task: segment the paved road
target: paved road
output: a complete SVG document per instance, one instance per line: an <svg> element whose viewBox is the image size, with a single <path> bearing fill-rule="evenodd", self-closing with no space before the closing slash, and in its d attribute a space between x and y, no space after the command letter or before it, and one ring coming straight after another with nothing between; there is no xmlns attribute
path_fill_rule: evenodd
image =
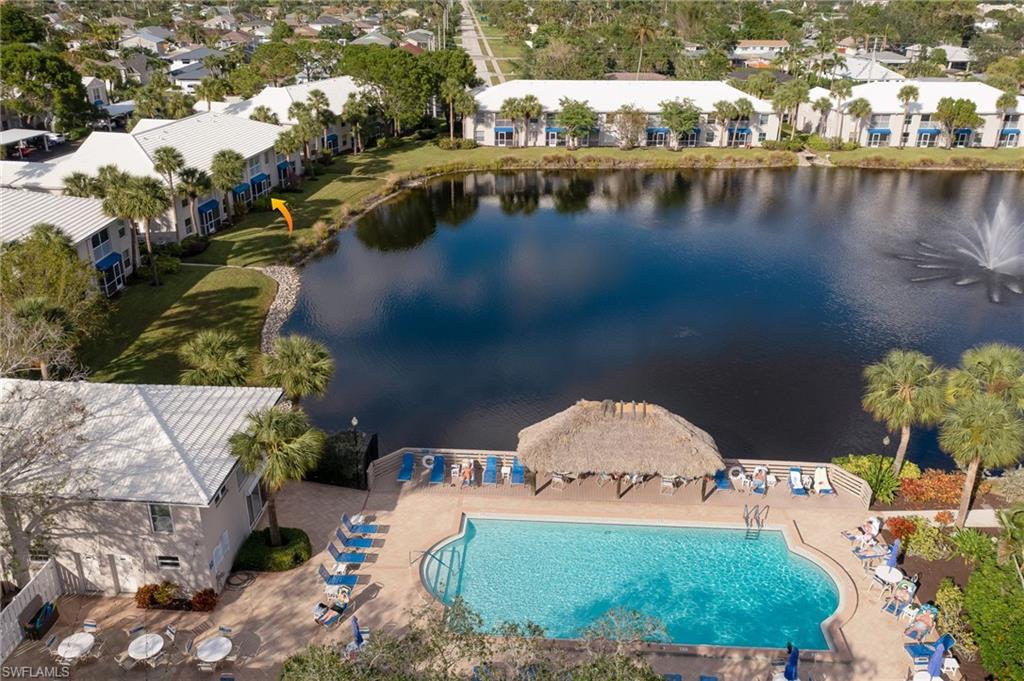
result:
<svg viewBox="0 0 1024 681"><path fill-rule="evenodd" d="M461 16L461 23L462 45L471 57L476 68L477 75L487 85L492 84L492 76L496 77L498 82L504 82L505 78L493 59L493 54L470 5L466 3L463 7L463 12Z"/></svg>

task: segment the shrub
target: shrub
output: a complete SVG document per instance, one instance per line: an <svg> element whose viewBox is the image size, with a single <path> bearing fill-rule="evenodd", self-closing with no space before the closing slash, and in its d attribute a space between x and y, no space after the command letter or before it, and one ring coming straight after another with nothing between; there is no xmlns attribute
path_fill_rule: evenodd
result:
<svg viewBox="0 0 1024 681"><path fill-rule="evenodd" d="M1006 471L1002 477L992 480L992 491L1013 503L1024 501L1024 468L1017 468L1017 469Z"/></svg>
<svg viewBox="0 0 1024 681"><path fill-rule="evenodd" d="M952 524L954 520L954 515L951 511L947 510L944 510L937 512L934 518L935 522L942 526L947 526Z"/></svg>
<svg viewBox="0 0 1024 681"><path fill-rule="evenodd" d="M806 146L813 151L820 152L829 151L831 147L830 141L817 134L811 134L806 141Z"/></svg>
<svg viewBox="0 0 1024 681"><path fill-rule="evenodd" d="M974 641L967 623L964 618L963 610L964 596L963 591L948 577L942 580L938 586L934 601L939 610L937 625L940 631L950 634L956 640L956 651L958 656L968 661L975 659L977 652L977 646Z"/></svg>
<svg viewBox="0 0 1024 681"><path fill-rule="evenodd" d="M135 603L137 608L144 609L151 608L154 604L154 595L159 588L159 585L151 583L141 585L137 590L135 596Z"/></svg>
<svg viewBox="0 0 1024 681"><path fill-rule="evenodd" d="M940 470L930 469L916 479L901 479L900 490L901 495L909 501L917 503L932 503L945 506L956 505L959 501L965 478L964 473L954 472L948 473Z"/></svg>
<svg viewBox="0 0 1024 681"><path fill-rule="evenodd" d="M910 518L904 517L891 517L886 522L886 528L893 537L905 543L908 537L916 531L917 527L916 522Z"/></svg>
<svg viewBox="0 0 1024 681"><path fill-rule="evenodd" d="M179 258L183 255L183 248L181 244L177 242L168 242L161 244L154 244L153 249L154 255L161 255Z"/></svg>
<svg viewBox="0 0 1024 681"><path fill-rule="evenodd" d="M1003 681L1024 681L1024 666L1020 665L1024 657L1024 638L1021 634L1024 629L1024 590L1013 565L1002 566L990 561L979 565L970 576L964 594L964 607L967 619L972 627L983 665L992 676Z"/></svg>
<svg viewBox="0 0 1024 681"><path fill-rule="evenodd" d="M311 544L308 536L302 529L280 527L283 542L281 546L273 547L269 546L269 528L252 532L240 548L233 565L235 571L243 570L275 572L288 570L303 564L310 559L312 552Z"/></svg>
<svg viewBox="0 0 1024 681"><path fill-rule="evenodd" d="M888 462L891 469L893 459L876 454L849 454L849 455L833 458L831 462L856 475L863 477L862 473L874 465L875 461L883 460ZM921 477L922 473L920 468L915 463L905 460L900 472L900 479L915 479Z"/></svg>
<svg viewBox="0 0 1024 681"><path fill-rule="evenodd" d="M915 531L907 537L905 544L907 554L920 557L926 560L933 561L943 559L948 554L945 538L941 530L932 524L925 518L914 518L916 525Z"/></svg>
<svg viewBox="0 0 1024 681"><path fill-rule="evenodd" d="M364 488L364 474L363 459L366 443L363 433L357 433L355 439L351 430L343 430L328 437L321 457L316 468L306 475L305 480L340 486L359 488Z"/></svg>
<svg viewBox="0 0 1024 681"><path fill-rule="evenodd" d="M188 257L197 255L206 250L209 245L210 240L207 236L199 235L191 235L182 240L180 244L181 248L181 256Z"/></svg>
<svg viewBox="0 0 1024 681"><path fill-rule="evenodd" d="M167 255L161 255L157 254L154 257L160 276L164 276L170 274L174 274L180 271L181 263L179 258ZM148 264L145 265L139 265L135 270L136 275L142 279L152 279L152 270Z"/></svg>
<svg viewBox="0 0 1024 681"><path fill-rule="evenodd" d="M473 149L478 146L474 139L460 138L452 139L445 137L436 139L435 143L441 150L454 150Z"/></svg>
<svg viewBox="0 0 1024 681"><path fill-rule="evenodd" d="M384 150L396 147L400 145L401 141L395 138L381 137L376 140L375 144L376 148Z"/></svg>
<svg viewBox="0 0 1024 681"><path fill-rule="evenodd" d="M965 528L953 533L949 538L950 544L968 563L976 564L996 558L996 549L993 538L977 529Z"/></svg>
<svg viewBox="0 0 1024 681"><path fill-rule="evenodd" d="M153 593L152 600L155 605L162 608L167 606L179 596L180 588L175 582L164 580Z"/></svg>
<svg viewBox="0 0 1024 681"><path fill-rule="evenodd" d="M191 599L191 607L193 611L200 612L208 612L213 611L218 601L218 595L213 589L205 589L194 593Z"/></svg>

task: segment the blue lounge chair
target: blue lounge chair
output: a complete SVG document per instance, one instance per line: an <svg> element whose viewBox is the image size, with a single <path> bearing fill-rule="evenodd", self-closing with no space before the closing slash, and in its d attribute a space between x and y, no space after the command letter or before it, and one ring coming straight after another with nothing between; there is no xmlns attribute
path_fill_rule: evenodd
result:
<svg viewBox="0 0 1024 681"><path fill-rule="evenodd" d="M350 534L374 534L379 533L379 526L372 524L353 524L348 514L343 514L341 518L342 523Z"/></svg>
<svg viewBox="0 0 1024 681"><path fill-rule="evenodd" d="M517 457L515 457L512 465L511 476L511 485L525 485L525 470Z"/></svg>
<svg viewBox="0 0 1024 681"><path fill-rule="evenodd" d="M406 482L411 481L415 463L415 458L412 452L406 452L403 456L402 465L397 477L397 482Z"/></svg>
<svg viewBox="0 0 1024 681"><path fill-rule="evenodd" d="M485 469L483 470L482 485L496 485L498 472L497 457L491 456L486 459Z"/></svg>
<svg viewBox="0 0 1024 681"><path fill-rule="evenodd" d="M442 484L444 482L445 470L445 457L438 455L434 457L429 484L434 485Z"/></svg>
<svg viewBox="0 0 1024 681"><path fill-rule="evenodd" d="M719 676L701 675L699 679L699 681L719 681Z"/></svg>
<svg viewBox="0 0 1024 681"><path fill-rule="evenodd" d="M341 551L334 546L333 542L330 542L327 548L336 563L365 563L368 554L353 552L345 552Z"/></svg>
<svg viewBox="0 0 1024 681"><path fill-rule="evenodd" d="M767 494L767 480L758 480L756 479L751 482L751 489L754 494L765 495Z"/></svg>
<svg viewBox="0 0 1024 681"><path fill-rule="evenodd" d="M732 484L725 469L723 469L716 472L714 476L714 481L716 489L723 490L733 490L735 489Z"/></svg>
<svg viewBox="0 0 1024 681"><path fill-rule="evenodd" d="M683 678L681 674L676 674L671 673L667 674L662 674L662 678L666 681L683 681Z"/></svg>
<svg viewBox="0 0 1024 681"><path fill-rule="evenodd" d="M950 650L955 643L955 639L950 634L944 634L935 643L922 643L920 642L905 644L905 649L912 660L912 664L917 665L924 665L928 663L929 659L939 644L943 644L946 651Z"/></svg>
<svg viewBox="0 0 1024 681"><path fill-rule="evenodd" d="M792 497L793 496L808 496L807 491L803 486L801 470L797 467L791 467L789 470L789 484Z"/></svg>
<svg viewBox="0 0 1024 681"><path fill-rule="evenodd" d="M332 574L327 570L325 566L321 564L318 571L321 578L326 586L355 586L357 582L358 576L354 574Z"/></svg>
<svg viewBox="0 0 1024 681"><path fill-rule="evenodd" d="M344 532L339 528L336 532L336 536L343 546L347 548L373 548L373 539L366 537L356 537L350 538L345 536Z"/></svg>

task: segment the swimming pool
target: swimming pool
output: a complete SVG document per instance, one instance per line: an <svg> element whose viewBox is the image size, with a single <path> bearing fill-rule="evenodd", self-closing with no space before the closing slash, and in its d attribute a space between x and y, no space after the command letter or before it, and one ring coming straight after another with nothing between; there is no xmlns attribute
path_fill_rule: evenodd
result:
<svg viewBox="0 0 1024 681"><path fill-rule="evenodd" d="M790 551L780 530L764 530L755 538L748 538L744 529L732 529L481 518L466 518L463 534L438 546L424 562L420 574L428 590L448 605L458 595L480 615L489 629L506 622L535 622L552 638L579 638L585 628L613 608L631 608L661 620L671 643L748 647L784 647L788 641L803 649L829 650L821 625L839 606L838 588L829 575L814 563Z"/></svg>

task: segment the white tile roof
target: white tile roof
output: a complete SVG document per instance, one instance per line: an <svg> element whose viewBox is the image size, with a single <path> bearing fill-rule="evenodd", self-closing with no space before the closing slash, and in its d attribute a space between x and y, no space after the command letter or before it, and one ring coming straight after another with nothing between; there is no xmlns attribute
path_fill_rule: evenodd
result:
<svg viewBox="0 0 1024 681"><path fill-rule="evenodd" d="M770 103L747 94L721 81L682 81L676 80L654 81L570 80L512 80L479 91L475 94L480 110L494 112L500 110L503 101L510 97L520 97L530 94L537 96L546 112L560 110L559 100L563 97L578 100L586 100L591 108L598 112L612 112L624 105L635 105L650 113L659 112L661 101L688 98L703 111L711 111L718 100L736 101L741 98L748 98L757 112L772 112Z"/></svg>
<svg viewBox="0 0 1024 681"><path fill-rule="evenodd" d="M24 189L0 188L0 243L20 240L29 234L32 226L41 223L53 224L70 238L73 243L78 243L117 220L103 213L101 200L93 198L82 198L58 195Z"/></svg>
<svg viewBox="0 0 1024 681"><path fill-rule="evenodd" d="M61 391L77 398L88 412L81 434L84 442L77 453L78 468L91 471L88 491L92 497L101 499L183 504L203 506L208 504L236 463L229 450L228 437L244 427L246 415L251 411L272 406L280 400L283 391L276 388L251 388L26 381L14 379L0 379L0 394L6 400L15 390L43 391L44 399L37 410L28 412L25 427L32 427L32 419L46 419L45 397L48 391Z"/></svg>
<svg viewBox="0 0 1024 681"><path fill-rule="evenodd" d="M362 90L350 76L341 76L296 85L277 87L267 87L250 99L234 103L224 107L223 112L247 118L257 106L266 106L277 115L281 123L295 123L288 117L288 110L293 102L305 102L311 90L318 89L324 92L328 99L331 111L337 114L340 113L350 93L358 93Z"/></svg>
<svg viewBox="0 0 1024 681"><path fill-rule="evenodd" d="M934 113L937 109L939 100L945 97L969 99L974 102L979 114L997 114L996 101L1002 95L1002 91L984 83L976 81L934 80L921 79L896 82L881 82L867 83L853 87L851 99L863 98L868 100L873 113L903 113L904 107L897 97L899 90L906 85L913 85L919 89L918 101L910 104L910 113ZM1017 111L1024 111L1024 97L1018 97Z"/></svg>

